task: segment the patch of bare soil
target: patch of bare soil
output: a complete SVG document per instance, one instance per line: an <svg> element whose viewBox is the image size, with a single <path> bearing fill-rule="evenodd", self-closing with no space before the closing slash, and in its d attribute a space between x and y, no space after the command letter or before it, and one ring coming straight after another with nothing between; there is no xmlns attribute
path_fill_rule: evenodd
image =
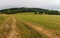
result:
<svg viewBox="0 0 60 38"><path fill-rule="evenodd" d="M53 33L50 29L50 31L45 29L42 27L40 27L36 25L29 22L25 21L21 19L21 21L25 24L27 24L25 25L39 33L43 33L44 34L49 38L60 38L60 36L59 36L55 34L53 34Z"/></svg>

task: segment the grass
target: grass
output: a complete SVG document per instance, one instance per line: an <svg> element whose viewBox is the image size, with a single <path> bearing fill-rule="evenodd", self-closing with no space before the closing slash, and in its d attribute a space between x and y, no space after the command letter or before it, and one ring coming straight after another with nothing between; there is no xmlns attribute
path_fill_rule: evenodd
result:
<svg viewBox="0 0 60 38"><path fill-rule="evenodd" d="M21 22L19 18L17 16L17 20L18 18L19 20L17 23L17 27L19 28L21 36L23 37L21 38L48 38L42 34L40 34L36 32L30 28L26 26L23 22Z"/></svg>
<svg viewBox="0 0 60 38"><path fill-rule="evenodd" d="M7 16L0 16L0 24L7 18L9 17Z"/></svg>
<svg viewBox="0 0 60 38"><path fill-rule="evenodd" d="M30 22L33 23L35 23L40 24L40 25L45 27L49 29L56 30L60 33L60 15L38 15L32 14L34 15L30 14L31 15L26 14L20 15L22 14L16 14L16 18L17 17Z"/></svg>
<svg viewBox="0 0 60 38"><path fill-rule="evenodd" d="M49 29L55 30L54 34L57 34L58 36L60 36L60 15L36 15L36 14L15 14L15 15L18 19L22 19L32 23L41 24L39 26L43 26ZM43 35L43 33L40 35L40 38L46 38L46 36L45 35ZM36 38L39 37L39 34L36 33ZM27 29L27 33L29 34L25 36L29 36L30 35ZM26 31L23 31L24 33L22 33L24 37L24 33L26 33ZM25 28L27 27L22 27L23 29L22 30L24 29L26 30ZM35 38L35 34L34 34L34 38ZM20 29L21 27L19 27ZM34 32L32 32L33 34ZM32 38L31 36L30 38ZM43 36L41 37L41 36ZM22 23L21 23L22 24ZM22 25L21 25L22 26ZM30 31L30 30L29 30Z"/></svg>
<svg viewBox="0 0 60 38"><path fill-rule="evenodd" d="M47 38L41 34L41 35L33 30L26 26L25 26L24 22L23 24L20 20L17 20L17 27L19 28L19 32L20 32L22 38ZM6 38L6 36L7 36L9 32L10 26L6 28L5 25L4 25L0 26L1 27L0 32L0 38ZM2 20L0 22L3 24L4 20L8 17L6 16L2 16L4 15L0 16L0 20ZM17 17L16 17L17 19L19 18Z"/></svg>
<svg viewBox="0 0 60 38"><path fill-rule="evenodd" d="M28 14L24 13L22 14L15 14L15 15L17 18L25 20L32 23L41 24L38 26L43 26L49 29L50 29L57 31L53 33L56 34L60 35L60 15L42 15L38 14L40 15L36 14L38 15L34 14ZM43 36L44 36L44 35L43 34Z"/></svg>
<svg viewBox="0 0 60 38"><path fill-rule="evenodd" d="M36 32L32 29L28 27L23 23L19 20L22 19L32 23L41 24L37 26L43 26L49 29L55 30L59 33L57 34L60 34L60 15L43 15L37 14L37 15L32 13L28 14L30 13L19 13L21 14L17 13L19 14L13 14L16 16L17 22L17 26L19 29L20 33L22 37L23 38L48 38L44 35L43 34L43 33L40 34ZM8 17L6 16L0 16L0 24ZM4 32L3 31L6 29L0 29L0 34Z"/></svg>

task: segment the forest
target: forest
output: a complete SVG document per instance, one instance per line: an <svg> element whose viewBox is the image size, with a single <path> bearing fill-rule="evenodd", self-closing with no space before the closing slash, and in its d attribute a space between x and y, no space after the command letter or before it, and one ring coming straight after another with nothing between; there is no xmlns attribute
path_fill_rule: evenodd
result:
<svg viewBox="0 0 60 38"><path fill-rule="evenodd" d="M56 15L60 15L60 11L54 10L45 9L39 8L30 8L22 7L20 8L12 8L0 10L0 13L5 14L10 14L21 13L30 12L28 13L33 12L35 13L33 14L38 14L36 13L41 14L45 14Z"/></svg>

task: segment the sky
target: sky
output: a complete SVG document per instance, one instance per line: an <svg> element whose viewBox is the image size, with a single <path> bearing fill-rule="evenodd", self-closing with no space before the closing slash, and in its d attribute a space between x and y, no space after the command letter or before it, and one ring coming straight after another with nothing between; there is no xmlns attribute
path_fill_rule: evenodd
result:
<svg viewBox="0 0 60 38"><path fill-rule="evenodd" d="M46 9L50 9L54 10L52 9L56 10L60 10L60 0L0 0L0 9L12 8L19 7L17 8L22 7L31 7L42 8Z"/></svg>

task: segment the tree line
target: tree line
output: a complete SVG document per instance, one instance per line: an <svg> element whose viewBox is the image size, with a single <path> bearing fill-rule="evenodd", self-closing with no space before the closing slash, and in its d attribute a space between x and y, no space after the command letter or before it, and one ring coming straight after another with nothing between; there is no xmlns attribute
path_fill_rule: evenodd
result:
<svg viewBox="0 0 60 38"><path fill-rule="evenodd" d="M60 15L60 11L55 10L51 10L39 8L27 8L23 7L21 8L13 8L0 10L0 13L5 14L10 14L21 13L30 12L28 13L33 12L35 13L33 14L38 14L36 13L41 14L47 14L56 15Z"/></svg>

